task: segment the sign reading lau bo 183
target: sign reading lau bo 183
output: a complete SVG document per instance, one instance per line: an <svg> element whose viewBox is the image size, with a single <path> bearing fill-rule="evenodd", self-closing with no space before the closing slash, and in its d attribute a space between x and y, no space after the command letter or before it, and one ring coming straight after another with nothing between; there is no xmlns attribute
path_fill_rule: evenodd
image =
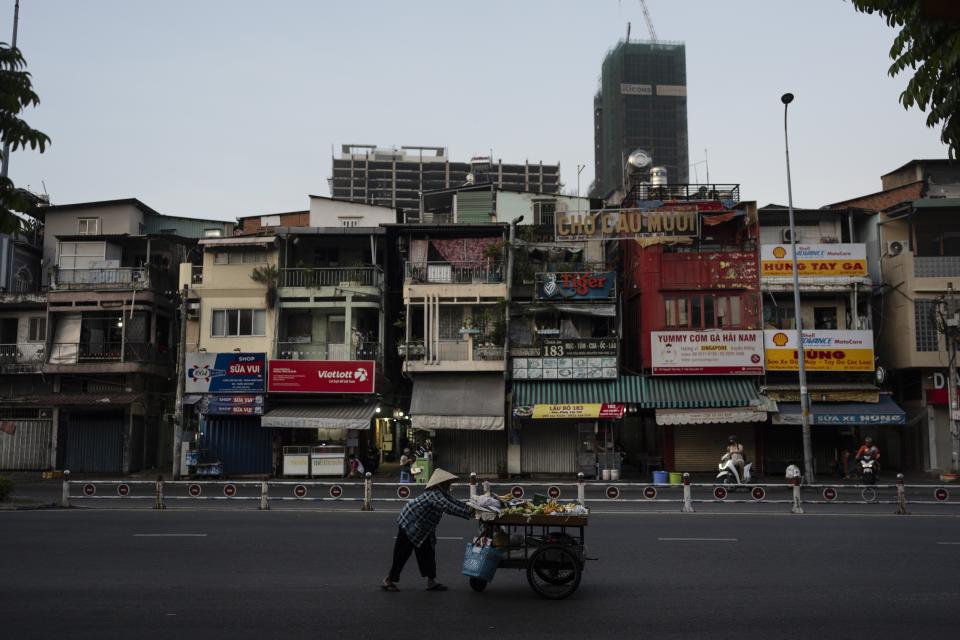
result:
<svg viewBox="0 0 960 640"><path fill-rule="evenodd" d="M513 409L513 416L518 417L541 419L618 419L623 417L626 405L613 403L591 404L538 404L531 406L518 406Z"/></svg>
<svg viewBox="0 0 960 640"><path fill-rule="evenodd" d="M555 234L558 241L568 240L573 241L606 238L629 238L658 236L681 237L697 237L699 233L699 214L696 206L678 205L669 205L652 210L629 209L555 213Z"/></svg>
<svg viewBox="0 0 960 640"><path fill-rule="evenodd" d="M272 393L340 393L369 394L374 392L374 383L375 363L371 361L320 361L298 360L270 360L269 365L269 375L268 390Z"/></svg>
<svg viewBox="0 0 960 640"><path fill-rule="evenodd" d="M799 277L822 276L842 276L861 277L867 275L866 248L864 244L797 244L798 273ZM761 275L765 277L792 276L792 251L790 245L761 245Z"/></svg>
<svg viewBox="0 0 960 640"><path fill-rule="evenodd" d="M657 375L754 375L763 373L763 344L762 331L707 330L701 331L651 332L651 344L652 374Z"/></svg>
<svg viewBox="0 0 960 640"><path fill-rule="evenodd" d="M873 336L871 331L849 331L815 330L803 332L806 369L814 371L875 371L873 344ZM766 365L767 370L778 371L798 371L798 351L795 330L766 330L764 334Z"/></svg>
<svg viewBox="0 0 960 640"><path fill-rule="evenodd" d="M186 355L185 380L185 392L190 393L212 393L261 392L265 390L266 369L264 353L190 353Z"/></svg>

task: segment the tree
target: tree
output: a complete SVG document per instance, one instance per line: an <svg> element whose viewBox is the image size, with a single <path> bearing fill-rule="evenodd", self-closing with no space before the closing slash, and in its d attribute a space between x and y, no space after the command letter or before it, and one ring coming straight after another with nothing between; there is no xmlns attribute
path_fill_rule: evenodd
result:
<svg viewBox="0 0 960 640"><path fill-rule="evenodd" d="M38 149L42 153L51 142L47 135L29 126L20 116L25 109L39 104L39 98L33 89L30 74L25 70L26 62L19 49L13 48L4 43L0 43L0 141L5 149L12 151L22 148ZM25 212L36 206L36 200L26 190L18 189L7 176L0 176L0 232L14 232L23 229L23 220L13 212Z"/></svg>
<svg viewBox="0 0 960 640"><path fill-rule="evenodd" d="M892 78L909 68L915 73L900 96L900 102L907 109L915 106L928 113L926 124L930 129L942 125L941 141L949 147L950 156L956 158L960 149L960 65L960 27L955 20L940 19L924 16L921 8L922 0L852 0L855 10L869 14L876 13L885 19L889 26L901 29L889 51L893 62L888 72Z"/></svg>

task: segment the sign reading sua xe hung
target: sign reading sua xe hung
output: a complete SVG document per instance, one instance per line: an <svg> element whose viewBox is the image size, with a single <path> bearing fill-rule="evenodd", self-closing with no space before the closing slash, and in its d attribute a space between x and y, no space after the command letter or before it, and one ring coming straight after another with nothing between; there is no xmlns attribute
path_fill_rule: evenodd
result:
<svg viewBox="0 0 960 640"><path fill-rule="evenodd" d="M831 276L867 277L866 244L797 244L798 277ZM765 277L792 276L792 247L788 245L761 245L761 275Z"/></svg>
<svg viewBox="0 0 960 640"><path fill-rule="evenodd" d="M698 237L700 230L700 217L696 205L667 205L652 210L636 209L600 210L578 212L557 212L554 217L555 223L555 233L557 241L580 241L594 239L652 237L656 236L679 237Z"/></svg>
<svg viewBox="0 0 960 640"><path fill-rule="evenodd" d="M617 403L585 403L583 404L540 404L514 407L513 413L514 417L541 419L621 419L625 412L625 405Z"/></svg>
<svg viewBox="0 0 960 640"><path fill-rule="evenodd" d="M809 371L875 371L873 343L873 335L871 331L860 331L815 330L802 332L805 354L805 368ZM798 353L795 330L766 330L764 334L766 369L773 371L798 371Z"/></svg>
<svg viewBox="0 0 960 640"><path fill-rule="evenodd" d="M740 330L706 330L695 331L651 332L651 366L653 375L758 375L763 373L763 339L760 331Z"/></svg>
<svg viewBox="0 0 960 640"><path fill-rule="evenodd" d="M199 352L185 354L185 393L212 393L263 392L265 388L266 374L266 353L240 353L236 352L216 353Z"/></svg>

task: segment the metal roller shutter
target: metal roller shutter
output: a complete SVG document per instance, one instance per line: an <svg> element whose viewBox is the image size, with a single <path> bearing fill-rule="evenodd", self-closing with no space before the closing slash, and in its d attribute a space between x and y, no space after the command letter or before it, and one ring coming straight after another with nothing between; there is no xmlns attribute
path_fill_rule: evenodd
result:
<svg viewBox="0 0 960 640"><path fill-rule="evenodd" d="M544 424L540 421L524 424L521 433L521 472L526 473L556 473L563 474L576 473L579 469L577 465L578 439L576 424Z"/></svg>
<svg viewBox="0 0 960 640"><path fill-rule="evenodd" d="M204 447L212 451L223 464L224 475L238 475L269 474L272 469L272 430L261 427L260 417L209 416L206 420L203 437Z"/></svg>
<svg viewBox="0 0 960 640"><path fill-rule="evenodd" d="M434 440L437 453L437 466L456 474L465 476L472 472L481 475L496 475L506 470L506 437L504 431L460 430L447 430L440 430Z"/></svg>
<svg viewBox="0 0 960 640"><path fill-rule="evenodd" d="M745 455L748 462L754 462L754 441L755 425L749 424L724 425L688 425L674 427L675 468L670 471L692 472L715 471L723 454L730 434L736 434L740 442L744 445Z"/></svg>
<svg viewBox="0 0 960 640"><path fill-rule="evenodd" d="M13 419L0 421L12 423L15 428L15 434L0 432L0 470L38 471L51 468L50 451L52 436L52 421L36 419Z"/></svg>
<svg viewBox="0 0 960 640"><path fill-rule="evenodd" d="M64 468L73 472L122 473L124 415L122 411L107 413L82 413L72 412L64 422L60 431L64 460Z"/></svg>

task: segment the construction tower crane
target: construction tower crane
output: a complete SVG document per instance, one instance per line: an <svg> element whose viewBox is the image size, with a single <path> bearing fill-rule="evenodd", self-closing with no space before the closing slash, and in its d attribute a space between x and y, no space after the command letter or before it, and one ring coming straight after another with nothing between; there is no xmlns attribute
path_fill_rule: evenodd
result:
<svg viewBox="0 0 960 640"><path fill-rule="evenodd" d="M653 23L645 0L639 0L650 37L651 41L655 44L657 43L657 38Z"/></svg>

